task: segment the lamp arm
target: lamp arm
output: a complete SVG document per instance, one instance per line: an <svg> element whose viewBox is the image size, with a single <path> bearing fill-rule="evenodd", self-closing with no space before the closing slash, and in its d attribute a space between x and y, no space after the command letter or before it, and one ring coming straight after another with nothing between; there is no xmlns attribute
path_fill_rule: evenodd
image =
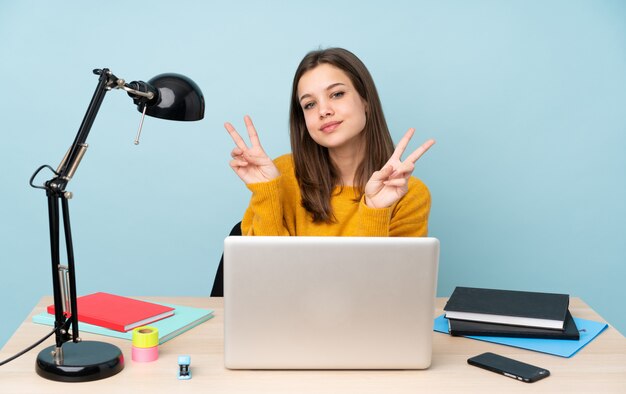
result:
<svg viewBox="0 0 626 394"><path fill-rule="evenodd" d="M107 68L94 70L94 74L100 75L99 81L85 115L75 138L67 153L57 168L57 176L46 183L46 188L54 191L60 193L64 191L67 184L73 176L87 148L86 140L88 136L107 91L115 87L118 80Z"/></svg>

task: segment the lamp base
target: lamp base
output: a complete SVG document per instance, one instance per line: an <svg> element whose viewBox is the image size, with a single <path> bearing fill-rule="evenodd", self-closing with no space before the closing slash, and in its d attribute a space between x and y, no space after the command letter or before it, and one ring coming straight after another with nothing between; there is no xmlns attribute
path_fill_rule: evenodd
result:
<svg viewBox="0 0 626 394"><path fill-rule="evenodd" d="M57 348L54 345L46 348L39 353L36 362L36 370L37 374L44 378L56 381L69 382L82 382L98 380L110 377L116 374L122 370L124 366L124 358L121 350L117 347L107 343L95 341L84 341L80 342L67 342L62 345L63 355L63 364L56 364L51 353Z"/></svg>

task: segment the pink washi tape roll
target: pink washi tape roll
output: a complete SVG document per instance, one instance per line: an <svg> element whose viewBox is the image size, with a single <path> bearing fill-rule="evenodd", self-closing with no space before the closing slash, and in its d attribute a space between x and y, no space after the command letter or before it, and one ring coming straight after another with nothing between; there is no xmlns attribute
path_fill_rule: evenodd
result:
<svg viewBox="0 0 626 394"><path fill-rule="evenodd" d="M158 359L158 345L150 348L141 348L132 346L131 355L133 361L140 362L150 362Z"/></svg>

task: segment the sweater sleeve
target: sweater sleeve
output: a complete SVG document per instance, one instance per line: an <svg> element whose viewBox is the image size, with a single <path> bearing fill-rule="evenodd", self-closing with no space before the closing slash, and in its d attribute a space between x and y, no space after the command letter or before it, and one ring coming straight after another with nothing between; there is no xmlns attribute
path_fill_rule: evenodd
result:
<svg viewBox="0 0 626 394"><path fill-rule="evenodd" d="M281 198L280 177L270 181L246 185L252 192L252 196L248 207L244 215L241 226L243 235L270 236L281 236L289 234L283 223L283 210Z"/></svg>
<svg viewBox="0 0 626 394"><path fill-rule="evenodd" d="M358 225L355 236L370 236L385 237L389 236L398 237L420 237L427 236L428 230L428 219L430 211L431 201L430 193L426 185L416 178L411 177L409 183L409 189L406 195L402 197L399 201L390 207L377 209L368 207L365 203L364 196L359 203L358 214Z"/></svg>
<svg viewBox="0 0 626 394"><path fill-rule="evenodd" d="M393 207L383 208L374 208L368 207L365 203L365 195L360 199L357 215L357 226L355 236L387 237L389 236L389 231L392 212Z"/></svg>

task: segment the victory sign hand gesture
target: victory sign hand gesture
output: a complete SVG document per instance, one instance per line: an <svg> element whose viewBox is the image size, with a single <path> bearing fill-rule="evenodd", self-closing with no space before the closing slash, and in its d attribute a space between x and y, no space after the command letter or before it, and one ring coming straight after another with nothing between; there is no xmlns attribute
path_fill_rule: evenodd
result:
<svg viewBox="0 0 626 394"><path fill-rule="evenodd" d="M415 130L411 128L405 134L398 144L394 152L391 157L381 170L374 172L368 181L365 187L365 202L367 206L374 208L382 208L389 207L406 194L408 190L408 181L414 169L414 163L436 142L432 139L427 141L408 156L403 162L401 158Z"/></svg>
<svg viewBox="0 0 626 394"><path fill-rule="evenodd" d="M237 146L232 150L231 155L232 159L229 164L239 177L247 184L263 182L269 181L278 177L280 173L271 159L267 156L260 143L257 132L250 117L246 115L244 119L251 145L249 148L231 123L226 122L224 126Z"/></svg>

